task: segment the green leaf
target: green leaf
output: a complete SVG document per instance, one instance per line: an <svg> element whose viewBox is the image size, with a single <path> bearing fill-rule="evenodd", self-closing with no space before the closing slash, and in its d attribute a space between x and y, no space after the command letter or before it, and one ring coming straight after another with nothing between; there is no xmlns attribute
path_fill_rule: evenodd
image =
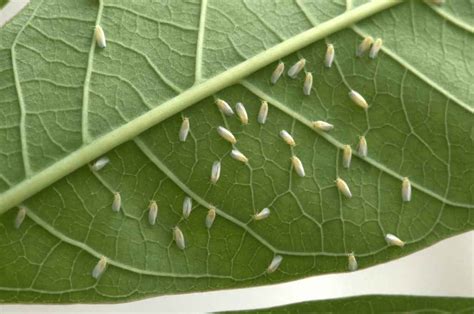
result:
<svg viewBox="0 0 474 314"><path fill-rule="evenodd" d="M458 13L471 9L469 1L457 1L438 9L421 2L374 1L345 11L346 1L324 2L324 6L310 1L283 1L275 5L265 1L180 1L145 5L120 1L36 1L0 30L0 90L2 102L0 120L0 213L22 202L28 207L27 218L18 230L13 227L16 209L0 216L0 301L9 302L117 302L155 295L267 284L347 269L347 253L354 251L361 269L400 257L453 235L473 229L474 149L472 66L470 19ZM288 68L301 57L308 59L306 69L315 75L312 96L302 96L303 74L294 81L285 75L274 87L268 81L280 58ZM245 103L251 122L243 127L235 117L224 117L213 104L216 98ZM353 53L365 34L384 38L384 47L376 59L356 58ZM366 159L355 154L350 169L341 167L341 147L349 143L355 151L359 135L366 135L370 153ZM238 139L236 147L249 157L248 165L230 158L231 146L216 134L219 124L231 129ZM348 89L360 91L371 105L367 113L350 102ZM95 23L103 26L108 40L106 49L96 48L92 35ZM401 202L401 179L408 175L413 183L413 201ZM322 66L327 42L335 44L337 61L330 70ZM347 181L355 197L342 199L333 182L338 175ZM263 126L255 122L261 98L270 103L269 121ZM107 256L109 267L98 281L90 274L101 255ZM105 153L112 162L99 172L92 172L87 163ZM290 156L295 153L305 165L306 178L297 177L291 168ZM184 144L177 139L183 115L190 118L191 132ZM160 206L156 226L149 226L147 208L151 198ZM395 233L407 243L404 249L386 246L384 234ZM183 252L173 243L172 228L179 225L187 241ZM222 162L222 175L216 186L209 183L211 167L216 159ZM336 125L330 133L314 132L311 120L325 120ZM298 145L291 150L278 135L282 128L292 132ZM186 195L193 197L193 212L188 220L182 218L182 202ZM273 275L264 272L275 254L284 256L280 267ZM217 218L210 231L203 225L209 207L216 206ZM270 218L253 222L251 216L265 207L272 208ZM121 213L113 213L111 206L115 190L122 195Z"/></svg>

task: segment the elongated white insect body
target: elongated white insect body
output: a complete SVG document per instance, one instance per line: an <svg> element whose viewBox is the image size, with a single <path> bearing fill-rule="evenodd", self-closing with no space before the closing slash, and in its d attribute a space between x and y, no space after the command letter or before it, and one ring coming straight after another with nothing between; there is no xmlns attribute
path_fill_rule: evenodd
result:
<svg viewBox="0 0 474 314"><path fill-rule="evenodd" d="M189 197L187 196L184 198L182 212L183 210L183 216L186 220L190 215L192 210L192 199Z"/></svg>
<svg viewBox="0 0 474 314"><path fill-rule="evenodd" d="M188 134L190 130L190 123L189 118L185 117L183 119L179 133L179 139L181 142L185 142L187 138Z"/></svg>
<svg viewBox="0 0 474 314"><path fill-rule="evenodd" d="M101 48L105 48L106 46L106 39L105 34L102 27L100 25L96 25L95 30L95 37L97 45Z"/></svg>
<svg viewBox="0 0 474 314"><path fill-rule="evenodd" d="M101 256L98 262L95 266L92 272L92 277L95 279L99 279L99 277L103 274L106 269L107 265L107 260L105 256Z"/></svg>
<svg viewBox="0 0 474 314"><path fill-rule="evenodd" d="M311 91L313 83L313 77L311 72L307 72L305 78L304 84L303 87L303 91L304 95L305 95L309 96L311 93Z"/></svg>
<svg viewBox="0 0 474 314"><path fill-rule="evenodd" d="M26 216L27 210L27 208L26 207L21 205L21 206L18 207L18 211L15 220L15 224L14 224L16 229L19 229L23 222Z"/></svg>
<svg viewBox="0 0 474 314"><path fill-rule="evenodd" d="M238 116L241 121L241 123L245 125L248 124L248 115L244 105L240 102L239 101L236 105L236 112Z"/></svg>
<svg viewBox="0 0 474 314"><path fill-rule="evenodd" d="M300 71L304 68L306 61L304 58L302 58L297 62L289 69L287 73L290 78L296 78Z"/></svg>
<svg viewBox="0 0 474 314"><path fill-rule="evenodd" d="M327 47L327 49L325 57L325 66L329 68L331 67L334 60L335 55L335 51L334 46L333 44L328 44Z"/></svg>
<svg viewBox="0 0 474 314"><path fill-rule="evenodd" d="M98 171L104 168L110 161L110 159L109 158L104 156L105 157L102 157L97 160L92 164L91 169L94 171Z"/></svg>
<svg viewBox="0 0 474 314"><path fill-rule="evenodd" d="M231 131L221 126L220 125L217 129L218 134L224 139L230 143L234 145L237 141L235 137Z"/></svg>
<svg viewBox="0 0 474 314"><path fill-rule="evenodd" d="M233 150L232 150L230 154L232 158L238 161L240 161L244 163L246 163L248 162L248 158L242 153L239 150L235 149Z"/></svg>
<svg viewBox="0 0 474 314"><path fill-rule="evenodd" d="M327 122L318 120L319 121L313 121L312 124L314 128L323 131L329 131L333 129L334 127L333 125Z"/></svg>
<svg viewBox="0 0 474 314"><path fill-rule="evenodd" d="M295 141L291 134L285 130L281 130L280 133L279 132L281 138L289 145L293 147L296 145Z"/></svg>
<svg viewBox="0 0 474 314"><path fill-rule="evenodd" d="M369 36L365 37L358 47L356 51L356 55L357 57L361 57L363 55L367 52L374 41L373 37Z"/></svg>
<svg viewBox="0 0 474 314"><path fill-rule="evenodd" d="M362 95L357 92L353 90L352 89L349 93L349 96L354 103L365 110L369 109L368 108L368 104L367 102Z"/></svg>
<svg viewBox="0 0 474 314"><path fill-rule="evenodd" d="M221 162L219 161L215 161L212 166L211 175L210 179L211 183L216 184L220 177L221 169Z"/></svg>
<svg viewBox="0 0 474 314"><path fill-rule="evenodd" d="M272 260L270 264L267 269L267 273L269 273L269 274L274 272L277 270L281 263L283 258L281 255L275 255Z"/></svg>
<svg viewBox="0 0 474 314"><path fill-rule="evenodd" d="M266 218L270 215L271 212L269 208L264 208L258 213L253 216L254 220L262 220Z"/></svg>
<svg viewBox="0 0 474 314"><path fill-rule="evenodd" d="M225 101L221 99L217 99L216 102L215 102L219 110L224 114L228 116L230 116L234 114L233 110L232 109L229 104Z"/></svg>
<svg viewBox="0 0 474 314"><path fill-rule="evenodd" d="M345 197L349 198L353 197L352 196L351 192L347 184L343 179L339 178L336 179L336 184L338 189Z"/></svg>
<svg viewBox="0 0 474 314"><path fill-rule="evenodd" d="M381 38L377 38L371 48L369 53L369 57L373 59L376 58L383 44L383 40Z"/></svg>
<svg viewBox="0 0 474 314"><path fill-rule="evenodd" d="M402 183L402 199L404 202L408 202L411 201L411 195L412 193L411 184L410 180L406 177L404 177Z"/></svg>
<svg viewBox="0 0 474 314"><path fill-rule="evenodd" d="M112 210L115 212L119 212L121 208L122 204L121 194L118 192L114 192L113 195L114 195L114 199L112 205Z"/></svg>
<svg viewBox="0 0 474 314"><path fill-rule="evenodd" d="M205 224L208 229L210 229L212 226L216 217L216 211L214 207L211 207L209 210L205 220Z"/></svg>
<svg viewBox="0 0 474 314"><path fill-rule="evenodd" d="M368 154L368 149L367 142L365 138L365 136L361 136L359 140L358 151L358 152L362 157L366 157Z"/></svg>
<svg viewBox="0 0 474 314"><path fill-rule="evenodd" d="M388 245L393 246L403 247L405 244L405 242L401 240L396 236L392 234L386 234L385 239Z"/></svg>
<svg viewBox="0 0 474 314"><path fill-rule="evenodd" d="M303 177L305 176L305 171L302 163L300 159L296 156L292 156L291 159L293 167L295 171L298 176Z"/></svg>
<svg viewBox="0 0 474 314"><path fill-rule="evenodd" d="M175 226L173 229L173 237L175 241L175 242L179 249L184 250L185 248L185 239L183 234L181 230L178 226Z"/></svg>
<svg viewBox="0 0 474 314"><path fill-rule="evenodd" d="M262 124L266 124L265 123L268 116L268 110L269 110L267 101L263 100L262 99L261 105L257 119L258 123Z"/></svg>
<svg viewBox="0 0 474 314"><path fill-rule="evenodd" d="M279 62L279 63L276 67L272 74L271 78L271 82L272 84L276 84L279 79L284 71L284 69L285 67L283 62Z"/></svg>
<svg viewBox="0 0 474 314"><path fill-rule="evenodd" d="M156 202L157 201L152 200L150 203L149 207L149 211L148 220L150 225L155 225L157 217L158 211L158 206Z"/></svg>
<svg viewBox="0 0 474 314"><path fill-rule="evenodd" d="M350 271L354 271L358 269L358 264L353 252L348 255L348 270Z"/></svg>
<svg viewBox="0 0 474 314"><path fill-rule="evenodd" d="M352 149L350 145L344 145L343 149L342 162L344 168L349 168L351 163L352 155Z"/></svg>

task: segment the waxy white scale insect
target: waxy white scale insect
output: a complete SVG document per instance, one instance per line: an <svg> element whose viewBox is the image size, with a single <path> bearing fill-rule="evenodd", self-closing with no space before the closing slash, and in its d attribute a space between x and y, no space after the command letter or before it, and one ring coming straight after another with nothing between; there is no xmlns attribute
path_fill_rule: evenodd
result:
<svg viewBox="0 0 474 314"><path fill-rule="evenodd" d="M272 260L266 271L270 274L271 273L275 272L277 270L281 263L283 258L281 255L275 255Z"/></svg>
<svg viewBox="0 0 474 314"><path fill-rule="evenodd" d="M291 159L293 167L298 176L303 177L305 176L305 171L302 163L300 159L296 156L292 156Z"/></svg>
<svg viewBox="0 0 474 314"><path fill-rule="evenodd" d="M189 197L187 196L184 198L182 212L183 212L183 216L186 220L190 215L192 210L192 199Z"/></svg>
<svg viewBox="0 0 474 314"><path fill-rule="evenodd" d="M276 83L279 79L284 71L284 69L285 67L283 62L279 62L279 63L273 72L271 78L271 82L272 84L276 84Z"/></svg>
<svg viewBox="0 0 474 314"><path fill-rule="evenodd" d="M360 57L367 52L374 41L373 37L369 36L365 37L358 47L356 51L356 56Z"/></svg>
<svg viewBox="0 0 474 314"><path fill-rule="evenodd" d="M402 183L402 199L404 202L408 202L411 201L411 195L412 193L411 184L410 180L406 177L404 177Z"/></svg>
<svg viewBox="0 0 474 314"><path fill-rule="evenodd" d="M157 201L152 200L150 203L149 207L149 211L148 220L150 224L151 225L155 225L157 217L158 211L158 206L156 202Z"/></svg>
<svg viewBox="0 0 474 314"><path fill-rule="evenodd" d="M175 226L173 229L173 237L176 244L181 250L184 250L185 248L185 241L184 236L182 232L178 226Z"/></svg>
<svg viewBox="0 0 474 314"><path fill-rule="evenodd" d="M212 226L216 217L216 211L214 207L211 207L209 210L205 220L205 224L208 229L210 229Z"/></svg>
<svg viewBox="0 0 474 314"><path fill-rule="evenodd" d="M304 84L303 87L303 91L304 95L308 96L310 95L313 83L313 77L311 72L307 72L305 78Z"/></svg>
<svg viewBox="0 0 474 314"><path fill-rule="evenodd" d="M233 159L246 163L248 162L248 158L242 153L239 150L235 149L233 150L232 150L230 154Z"/></svg>
<svg viewBox="0 0 474 314"><path fill-rule="evenodd" d="M313 121L312 123L314 128L320 130L325 131L329 131L333 129L334 127L333 125L327 122L318 120L319 121Z"/></svg>
<svg viewBox="0 0 474 314"><path fill-rule="evenodd" d="M348 270L350 271L354 271L358 269L358 264L353 252L348 255Z"/></svg>
<svg viewBox="0 0 474 314"><path fill-rule="evenodd" d="M351 192L347 184L343 179L339 178L336 179L336 184L338 189L342 194L348 198L351 198L352 196Z"/></svg>
<svg viewBox="0 0 474 314"><path fill-rule="evenodd" d="M26 217L27 209L25 206L19 206L18 212L16 217L15 220L15 224L14 224L16 229L19 229L25 218Z"/></svg>
<svg viewBox="0 0 474 314"><path fill-rule="evenodd" d="M359 142L358 148L358 152L362 157L366 157L368 153L367 140L366 142L365 136L361 136Z"/></svg>
<svg viewBox="0 0 474 314"><path fill-rule="evenodd" d="M185 142L189 133L190 127L190 123L189 118L185 117L183 119L179 133L179 139L181 142Z"/></svg>
<svg viewBox="0 0 474 314"><path fill-rule="evenodd" d="M97 160L92 164L91 169L94 171L98 171L105 167L110 161L110 159L109 158L104 156L105 157L102 157Z"/></svg>
<svg viewBox="0 0 474 314"><path fill-rule="evenodd" d="M344 168L349 168L351 163L352 155L352 149L350 145L344 145L343 148L342 163Z"/></svg>
<svg viewBox="0 0 474 314"><path fill-rule="evenodd" d="M281 130L279 134L282 139L289 145L293 147L296 145L295 141L291 134L285 130Z"/></svg>
<svg viewBox="0 0 474 314"><path fill-rule="evenodd" d="M216 102L215 102L219 110L226 115L229 116L233 115L234 113L232 109L229 104L225 101L221 99L217 99Z"/></svg>
<svg viewBox="0 0 474 314"><path fill-rule="evenodd" d="M95 37L98 47L103 48L107 47L106 46L106 39L105 34L101 26L100 25L96 25L95 30Z"/></svg>
<svg viewBox="0 0 474 314"><path fill-rule="evenodd" d="M369 57L373 59L376 58L382 46L383 42L381 38L377 38L371 48L369 53Z"/></svg>
<svg viewBox="0 0 474 314"><path fill-rule="evenodd" d="M303 58L302 58L297 62L289 69L287 73L289 77L294 79L304 67L306 62L307 61Z"/></svg>
<svg viewBox="0 0 474 314"><path fill-rule="evenodd" d="M236 112L238 116L241 121L241 123L245 125L248 124L248 115L244 105L240 102L239 101L236 105Z"/></svg>
<svg viewBox="0 0 474 314"><path fill-rule="evenodd" d="M114 192L114 199L112 205L112 210L115 212L119 212L120 210L122 201L121 196L119 192Z"/></svg>
<svg viewBox="0 0 474 314"><path fill-rule="evenodd" d="M271 213L269 208L264 208L258 213L253 216L254 220L262 220L268 217L270 214Z"/></svg>
<svg viewBox="0 0 474 314"><path fill-rule="evenodd" d="M267 101L263 100L262 99L261 105L257 119L258 123L263 124L265 124L268 114L268 110L269 110Z"/></svg>
<svg viewBox="0 0 474 314"><path fill-rule="evenodd" d="M98 279L104 272L107 266L107 260L105 256L101 256L98 262L94 268L92 272L92 277L96 279Z"/></svg>
<svg viewBox="0 0 474 314"><path fill-rule="evenodd" d="M349 93L349 96L354 103L359 106L365 110L369 109L368 108L368 104L366 100L364 99L362 95L357 92L353 90L352 89Z"/></svg>
<svg viewBox="0 0 474 314"><path fill-rule="evenodd" d="M212 166L211 175L210 179L211 183L215 184L219 180L221 169L221 162L219 161L215 161Z"/></svg>
<svg viewBox="0 0 474 314"><path fill-rule="evenodd" d="M325 66L329 68L331 67L334 60L335 54L335 50L333 44L328 44L325 58Z"/></svg>
<svg viewBox="0 0 474 314"><path fill-rule="evenodd" d="M217 129L218 134L224 139L232 144L235 144L237 141L235 137L231 131L221 126L220 125Z"/></svg>
<svg viewBox="0 0 474 314"><path fill-rule="evenodd" d="M401 240L396 236L392 234L386 234L385 237L385 239L388 245L393 246L403 247L405 244L405 242Z"/></svg>

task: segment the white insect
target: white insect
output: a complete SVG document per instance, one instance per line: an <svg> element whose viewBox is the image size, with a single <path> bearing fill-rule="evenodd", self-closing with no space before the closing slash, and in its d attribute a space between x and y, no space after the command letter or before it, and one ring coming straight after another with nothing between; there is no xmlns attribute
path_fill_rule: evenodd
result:
<svg viewBox="0 0 474 314"><path fill-rule="evenodd" d="M183 214L183 216L186 220L190 215L192 210L192 199L189 197L187 196L184 198L182 210Z"/></svg>
<svg viewBox="0 0 474 314"><path fill-rule="evenodd" d="M376 58L382 46L383 42L381 38L377 38L371 48L369 53L369 57L373 59Z"/></svg>
<svg viewBox="0 0 474 314"><path fill-rule="evenodd" d="M271 212L269 208L264 208L258 213L253 216L254 220L262 220L268 217L269 216Z"/></svg>
<svg viewBox="0 0 474 314"><path fill-rule="evenodd" d="M226 115L229 116L233 115L234 113L232 109L229 104L225 101L221 99L217 99L216 102L215 102L219 110Z"/></svg>
<svg viewBox="0 0 474 314"><path fill-rule="evenodd" d="M350 271L354 271L358 269L358 264L353 252L348 255L348 270Z"/></svg>
<svg viewBox="0 0 474 314"><path fill-rule="evenodd" d="M110 161L110 159L109 158L104 156L105 157L102 157L97 160L92 164L91 169L94 171L98 171L105 167Z"/></svg>
<svg viewBox="0 0 474 314"><path fill-rule="evenodd" d="M344 168L349 168L351 163L352 155L352 149L350 145L344 145L343 148L343 152L342 159L343 157L342 163Z"/></svg>
<svg viewBox="0 0 474 314"><path fill-rule="evenodd" d="M98 47L103 48L107 47L106 46L106 39L105 34L101 26L100 25L96 25L95 30L95 37Z"/></svg>
<svg viewBox="0 0 474 314"><path fill-rule="evenodd" d="M363 55L367 52L374 41L373 37L369 36L365 37L358 47L356 51L356 55L357 57L361 57Z"/></svg>
<svg viewBox="0 0 474 314"><path fill-rule="evenodd" d="M231 131L221 126L220 125L217 129L218 134L224 139L232 144L235 144L237 141L235 137Z"/></svg>
<svg viewBox="0 0 474 314"><path fill-rule="evenodd" d="M265 124L268 114L268 110L269 110L267 101L263 100L262 99L261 105L258 116L257 121L261 124Z"/></svg>
<svg viewBox="0 0 474 314"><path fill-rule="evenodd" d="M296 145L295 141L291 134L285 130L281 130L279 134L282 139L289 145L293 147Z"/></svg>
<svg viewBox="0 0 474 314"><path fill-rule="evenodd" d="M236 105L236 112L238 116L241 121L242 124L247 125L248 123L248 115L244 105L240 102L239 101Z"/></svg>
<svg viewBox="0 0 474 314"><path fill-rule="evenodd" d="M334 127L335 126L327 122L318 120L319 121L313 121L312 123L314 128L323 131L329 131L333 129Z"/></svg>
<svg viewBox="0 0 474 314"><path fill-rule="evenodd" d="M215 161L212 166L211 175L210 179L211 183L216 184L220 177L221 169L221 162L219 161Z"/></svg>
<svg viewBox="0 0 474 314"><path fill-rule="evenodd" d="M115 212L119 212L121 208L122 204L121 194L118 192L114 192L113 195L114 195L114 199L112 205L112 210Z"/></svg>
<svg viewBox="0 0 474 314"><path fill-rule="evenodd" d="M328 44L325 58L325 66L329 68L331 67L334 60L335 54L335 50L333 44Z"/></svg>
<svg viewBox="0 0 474 314"><path fill-rule="evenodd" d="M19 229L25 218L26 217L27 209L25 206L19 206L17 215L15 219L15 224L14 224L16 229Z"/></svg>
<svg viewBox="0 0 474 314"><path fill-rule="evenodd" d="M98 278L103 274L106 269L107 265L107 260L105 256L101 256L98 262L94 268L92 272L92 277L96 279L100 279Z"/></svg>
<svg viewBox="0 0 474 314"><path fill-rule="evenodd" d="M295 171L298 176L303 177L305 176L305 171L302 163L300 159L296 156L292 156L291 159L293 167Z"/></svg>
<svg viewBox="0 0 474 314"><path fill-rule="evenodd" d="M150 203L149 207L149 211L148 220L150 224L151 225L155 225L157 217L158 211L158 206L156 202L157 201L152 200Z"/></svg>
<svg viewBox="0 0 474 314"><path fill-rule="evenodd" d="M173 229L173 237L175 242L179 249L184 250L185 248L185 241L184 236L182 232L178 226L175 226Z"/></svg>
<svg viewBox="0 0 474 314"><path fill-rule="evenodd" d="M185 142L189 133L190 129L190 123L189 118L185 117L183 119L179 133L179 139L181 142Z"/></svg>
<svg viewBox="0 0 474 314"><path fill-rule="evenodd" d="M307 61L303 58L302 58L297 62L289 69L287 73L289 77L294 79L304 67L306 62Z"/></svg>
<svg viewBox="0 0 474 314"><path fill-rule="evenodd" d="M411 195L412 193L411 184L410 180L406 177L404 177L402 183L402 199L404 202L408 202L411 201Z"/></svg>
<svg viewBox="0 0 474 314"><path fill-rule="evenodd" d="M367 142L365 138L365 136L361 136L359 142L358 148L358 152L362 157L366 157L368 154L368 149Z"/></svg>
<svg viewBox="0 0 474 314"><path fill-rule="evenodd" d="M386 234L385 237L385 239L388 245L393 246L403 247L405 244L405 242L401 240L396 236L392 234Z"/></svg>
<svg viewBox="0 0 474 314"><path fill-rule="evenodd" d="M230 154L232 158L238 161L240 161L244 163L246 163L248 162L248 158L242 153L239 150L235 149L233 150L232 150Z"/></svg>
<svg viewBox="0 0 474 314"><path fill-rule="evenodd" d="M351 198L352 196L351 192L347 184L343 179L339 178L336 179L336 184L338 189L342 194L348 198Z"/></svg>
<svg viewBox="0 0 474 314"><path fill-rule="evenodd" d="M216 211L214 207L211 207L209 210L205 220L205 224L208 229L210 229L212 226L216 217Z"/></svg>
<svg viewBox="0 0 474 314"><path fill-rule="evenodd" d="M279 63L273 72L271 78L271 82L272 84L276 84L279 79L284 71L285 66L283 62L279 62Z"/></svg>
<svg viewBox="0 0 474 314"><path fill-rule="evenodd" d="M311 72L307 72L305 78L304 84L303 87L303 91L304 95L308 96L310 95L313 83L313 77Z"/></svg>
<svg viewBox="0 0 474 314"><path fill-rule="evenodd" d="M362 95L357 92L353 90L352 89L349 93L349 96L354 103L359 106L365 110L369 109L368 108L368 104L366 100L364 99Z"/></svg>
<svg viewBox="0 0 474 314"><path fill-rule="evenodd" d="M281 263L283 258L281 255L275 255L272 260L266 271L266 272L270 274L271 273L275 272L277 270Z"/></svg>

